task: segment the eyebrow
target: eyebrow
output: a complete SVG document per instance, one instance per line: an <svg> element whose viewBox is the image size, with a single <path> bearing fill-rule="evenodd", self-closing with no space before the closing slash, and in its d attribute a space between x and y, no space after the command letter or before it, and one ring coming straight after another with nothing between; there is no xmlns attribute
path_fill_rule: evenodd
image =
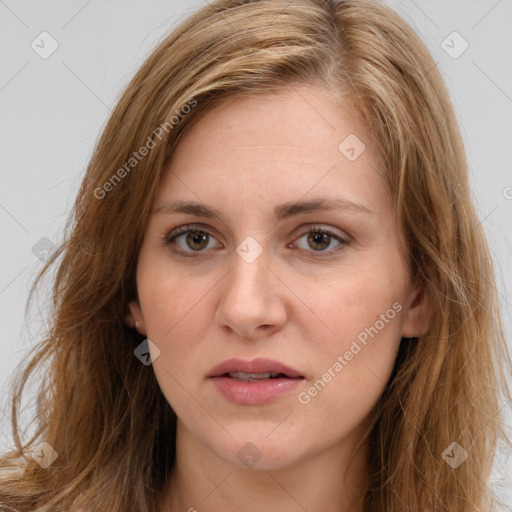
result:
<svg viewBox="0 0 512 512"><path fill-rule="evenodd" d="M360 213L375 213L366 207L358 203L346 199L336 198L319 198L314 200L289 202L276 206L274 210L274 220L279 221L302 214L311 213L322 211L343 210L349 210ZM220 211L205 204L197 202L176 200L168 203L163 204L155 208L151 215L177 213L187 214L200 217L215 219L222 221L222 215Z"/></svg>

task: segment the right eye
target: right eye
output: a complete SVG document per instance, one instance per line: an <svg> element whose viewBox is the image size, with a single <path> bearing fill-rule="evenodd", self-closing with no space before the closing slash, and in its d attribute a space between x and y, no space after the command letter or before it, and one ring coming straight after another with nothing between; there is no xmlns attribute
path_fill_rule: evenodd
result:
<svg viewBox="0 0 512 512"><path fill-rule="evenodd" d="M216 239L209 233L195 226L186 225L188 226L182 226L174 230L164 238L165 245L171 246L171 251L179 256L188 257L194 257L198 256L209 248L218 247L221 245L209 244Z"/></svg>

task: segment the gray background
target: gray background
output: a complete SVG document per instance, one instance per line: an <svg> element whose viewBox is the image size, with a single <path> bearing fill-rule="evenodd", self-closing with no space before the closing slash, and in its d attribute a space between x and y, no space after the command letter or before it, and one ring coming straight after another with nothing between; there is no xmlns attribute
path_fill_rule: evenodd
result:
<svg viewBox="0 0 512 512"><path fill-rule="evenodd" d="M45 311L25 322L24 310L30 284L42 264L39 258L62 238L64 225L92 149L122 89L152 48L184 16L205 4L206 0L111 1L89 0L22 1L0 0L0 146L1 150L0 227L2 238L0 285L0 394L1 450L8 445L7 403L6 392L17 363L23 359L35 341ZM505 326L510 346L512 319L509 294L512 288L511 246L512 180L512 60L512 0L435 0L388 0L387 4L395 8L423 38L438 64L450 90L465 138L476 205L494 253ZM512 456L501 448L492 484L510 508L512 502ZM50 48L51 40L39 35L46 30L59 45L54 53L44 60L31 46L32 41L40 53ZM465 40L469 46L459 57ZM512 418L506 421L512 432Z"/></svg>

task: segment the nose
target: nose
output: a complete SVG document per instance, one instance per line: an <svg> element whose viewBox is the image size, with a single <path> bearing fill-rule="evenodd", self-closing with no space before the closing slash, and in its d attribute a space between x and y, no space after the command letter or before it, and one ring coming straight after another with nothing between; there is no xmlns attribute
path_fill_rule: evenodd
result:
<svg viewBox="0 0 512 512"><path fill-rule="evenodd" d="M255 338L267 336L277 331L285 324L287 317L285 296L286 288L271 267L274 266L269 255L269 250L265 249L260 256L250 263L246 261L235 252L234 257L234 266L221 283L220 292L221 296L216 314L217 321L222 329L232 331L245 338Z"/></svg>

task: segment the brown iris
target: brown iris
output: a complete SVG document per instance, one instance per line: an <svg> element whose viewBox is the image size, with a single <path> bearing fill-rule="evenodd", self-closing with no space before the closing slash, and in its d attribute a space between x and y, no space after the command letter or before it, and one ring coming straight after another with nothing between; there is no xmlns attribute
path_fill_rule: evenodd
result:
<svg viewBox="0 0 512 512"><path fill-rule="evenodd" d="M207 246L208 240L208 234L198 231L188 233L186 238L186 242L189 247L194 250L199 250L203 249ZM204 245L200 245L204 243Z"/></svg>
<svg viewBox="0 0 512 512"><path fill-rule="evenodd" d="M308 244L309 242L314 249L315 244L320 244L319 250L324 249L329 246L330 240L330 235L326 233L316 232L310 232L308 235Z"/></svg>

